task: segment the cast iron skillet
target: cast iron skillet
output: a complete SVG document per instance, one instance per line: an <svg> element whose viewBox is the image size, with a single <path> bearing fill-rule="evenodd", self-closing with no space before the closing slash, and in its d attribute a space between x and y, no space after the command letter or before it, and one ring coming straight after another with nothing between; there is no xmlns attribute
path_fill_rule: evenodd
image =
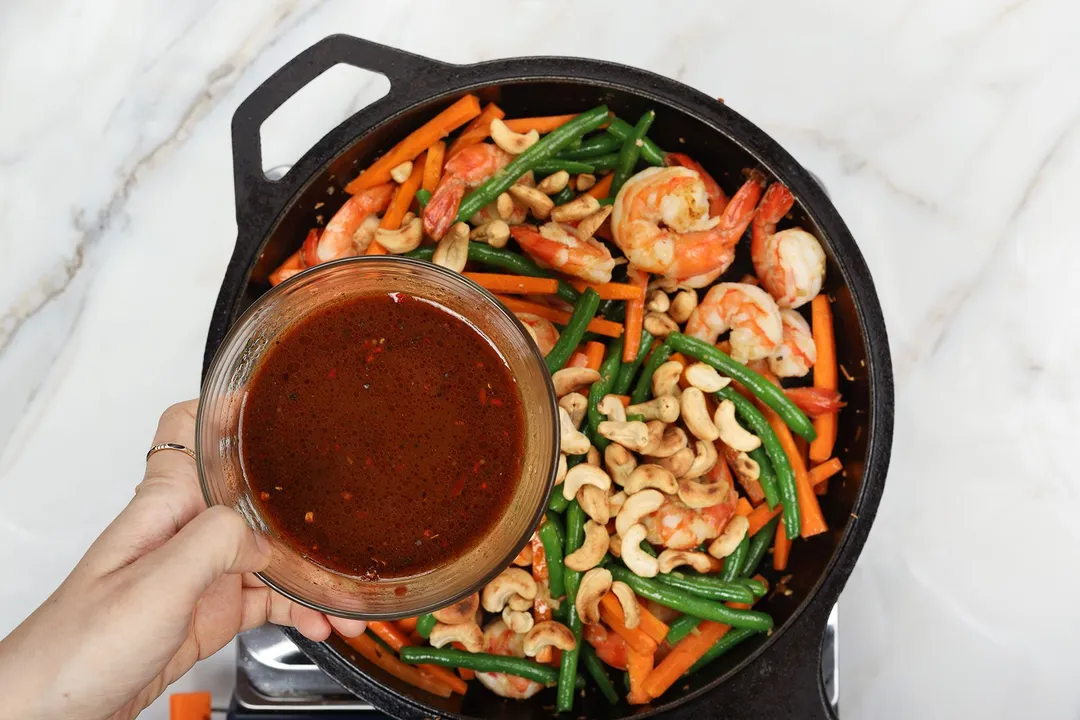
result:
<svg viewBox="0 0 1080 720"><path fill-rule="evenodd" d="M575 707L579 715L608 719L666 713L670 716L764 718L830 716L820 679L820 648L825 623L867 537L884 486L892 436L893 390L890 358L882 314L869 272L844 222L812 176L767 135L726 106L680 83L641 70L599 61L552 57L521 58L461 66L446 64L353 37L330 36L300 54L262 84L237 108L232 126L238 236L210 324L203 372L233 322L267 287L267 274L297 248L310 227L329 218L345 198L340 188L383 151L467 91L498 102L510 117L576 112L603 103L631 122L649 107L658 111L650 136L665 150L684 149L711 171L729 195L740 185L742 169L754 167L787 184L799 201L790 219L821 239L828 255L827 291L833 296L839 360L845 370L841 389L848 404L841 421L837 446L847 477L834 479L821 503L832 532L795 544L787 584L792 594L772 596L760 606L777 620L773 634L744 643L712 666L676 685L652 707L611 706L592 693ZM270 181L262 171L259 134L262 123L293 94L338 62L384 74L393 85L387 96L352 116L320 140L280 181ZM553 691L547 690L527 702L505 701L476 686L465 698L438 699L401 683L359 658L339 639L316 644L291 631L289 635L314 662L346 688L399 718L544 718L553 715ZM749 265L741 254L730 274L737 278Z"/></svg>

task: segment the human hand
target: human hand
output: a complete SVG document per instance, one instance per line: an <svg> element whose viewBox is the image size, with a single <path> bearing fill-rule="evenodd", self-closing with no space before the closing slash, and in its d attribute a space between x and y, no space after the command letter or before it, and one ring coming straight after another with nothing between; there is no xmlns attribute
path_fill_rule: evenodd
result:
<svg viewBox="0 0 1080 720"><path fill-rule="evenodd" d="M237 633L269 622L292 626L314 641L326 640L332 629L352 638L364 631L363 622L329 617L292 602L263 585L252 573L265 568L270 560L267 540L250 529L235 510L220 506L207 509L200 490L195 462L181 451L158 451L148 461L145 475L130 503L99 537L55 593L0 644L0 718L64 718L68 720L134 717L197 662L225 646ZM196 400L171 406L161 417L153 444L171 442L194 448Z"/></svg>

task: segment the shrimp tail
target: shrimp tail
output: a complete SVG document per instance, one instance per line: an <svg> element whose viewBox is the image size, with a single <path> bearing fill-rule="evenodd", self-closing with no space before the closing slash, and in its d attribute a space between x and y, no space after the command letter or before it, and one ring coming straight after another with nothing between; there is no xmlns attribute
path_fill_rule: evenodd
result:
<svg viewBox="0 0 1080 720"><path fill-rule="evenodd" d="M764 176L759 171L751 171L748 178L732 198L720 215L720 221L717 227L733 244L738 241L754 219L759 200L762 196L765 186Z"/></svg>
<svg viewBox="0 0 1080 720"><path fill-rule="evenodd" d="M811 418L815 418L825 414L837 412L846 405L838 391L822 388L812 387L786 388L785 395L801 410Z"/></svg>
<svg viewBox="0 0 1080 720"><path fill-rule="evenodd" d="M446 233L454 222L466 189L466 184L456 177L446 176L438 186L424 210L422 219L424 232L434 240L440 240Z"/></svg>
<svg viewBox="0 0 1080 720"><path fill-rule="evenodd" d="M698 163L686 154L673 152L666 155L664 163L668 166L680 166L695 171L701 178L705 186L706 192L709 199L711 216L719 216L730 201L721 187L709 173Z"/></svg>

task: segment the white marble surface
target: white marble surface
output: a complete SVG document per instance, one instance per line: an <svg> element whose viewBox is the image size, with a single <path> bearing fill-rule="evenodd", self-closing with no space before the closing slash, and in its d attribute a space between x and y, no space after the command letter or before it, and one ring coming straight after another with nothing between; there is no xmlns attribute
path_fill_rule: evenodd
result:
<svg viewBox="0 0 1080 720"><path fill-rule="evenodd" d="M1076 717L1080 712L1080 623L1076 619L1079 474L1068 464L1080 424L1077 383L1070 366L1080 348L1080 313L1068 288L1080 266L1071 210L1080 184L1080 48L1075 39L1080 9L1068 0L988 0L848 2L628 2L616 4L509 0L470 3L475 21L463 18L462 3L245 1L44 3L10 0L0 8L0 265L0 597L0 634L4 634L47 595L131 494L158 414L167 403L196 395L205 329L235 233L228 130L232 110L261 80L305 47L335 31L359 35L455 63L527 54L586 55L649 68L723 98L777 139L824 180L873 269L889 326L896 369L898 407L892 469L877 523L842 600L842 710L845 718ZM343 74L327 82L335 93L307 100L267 129L267 165L287 162L329 127L385 90L385 82L358 84ZM225 651L190 673L181 688L213 688L219 706L228 699L232 657ZM146 717L166 716L161 702Z"/></svg>

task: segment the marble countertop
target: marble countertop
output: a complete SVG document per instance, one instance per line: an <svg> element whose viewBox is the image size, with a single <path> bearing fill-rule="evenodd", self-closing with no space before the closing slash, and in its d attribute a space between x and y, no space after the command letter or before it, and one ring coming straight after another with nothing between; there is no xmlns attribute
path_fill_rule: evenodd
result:
<svg viewBox="0 0 1080 720"><path fill-rule="evenodd" d="M725 99L823 179L874 273L889 328L897 382L896 431L891 471L876 524L841 601L841 705L844 718L978 717L1074 718L1080 711L1076 553L1080 532L1070 509L1080 488L1066 461L1080 423L1069 365L1080 348L1080 315L1067 288L1080 265L1067 196L1080 186L1079 8L1066 0L969 0L958 2L627 2L620 5L536 0L473 2L469 21L456 3L389 0L381 3L244 1L45 3L11 0L0 9L0 247L0 434L0 636L44 599L133 492L158 415L168 403L196 395L207 324L235 234L229 141L229 120L238 103L281 64L328 33L349 33L456 63L528 54L583 55L648 68ZM334 70L304 103L286 108L263 128L267 167L290 162L330 127L386 91L386 81ZM219 706L229 697L233 656L226 650L195 669L178 687L212 689ZM144 716L166 717L162 702Z"/></svg>

